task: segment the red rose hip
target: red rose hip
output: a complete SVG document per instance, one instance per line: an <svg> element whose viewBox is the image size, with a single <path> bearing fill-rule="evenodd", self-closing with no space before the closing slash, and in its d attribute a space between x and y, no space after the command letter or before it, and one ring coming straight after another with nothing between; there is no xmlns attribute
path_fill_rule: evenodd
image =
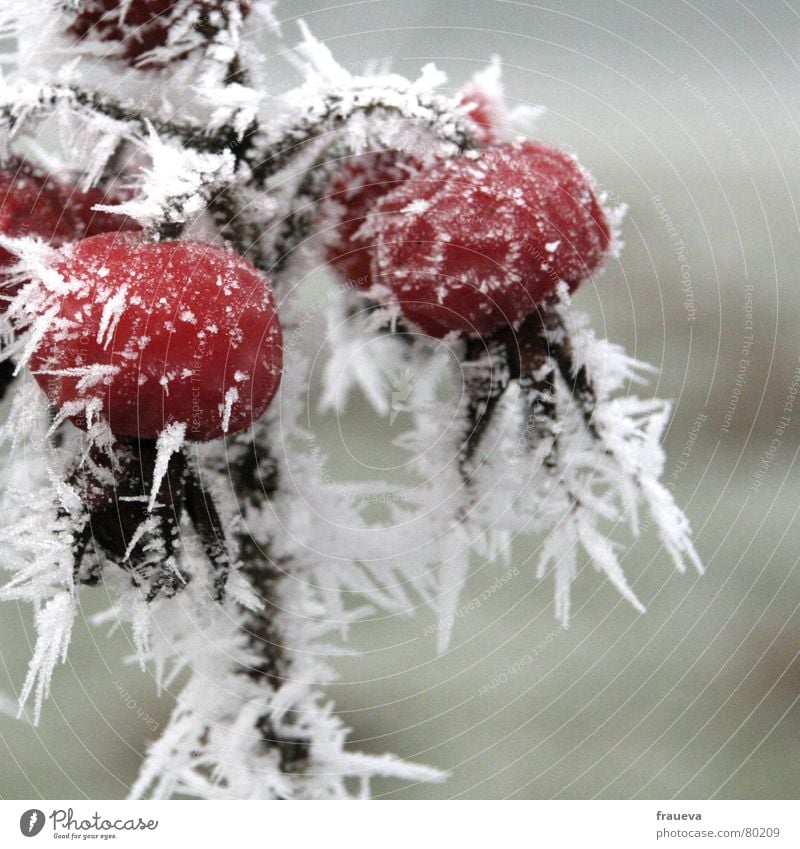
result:
<svg viewBox="0 0 800 849"><path fill-rule="evenodd" d="M610 227L588 177L571 156L539 142L500 145L460 156L399 186L380 201L369 217L375 240L372 270L374 278L387 284L405 316L436 337L453 330L472 335L483 335L500 326L513 324L530 314L564 281L573 289L600 267L610 244Z"/></svg>
<svg viewBox="0 0 800 849"><path fill-rule="evenodd" d="M24 163L15 161L0 172L0 233L10 237L36 236L58 246L74 236L74 222L71 215L66 211L59 185L37 175ZM9 283L7 269L16 262L17 257L4 247L0 247L0 314L5 313L11 300L18 292L23 284L19 282Z"/></svg>
<svg viewBox="0 0 800 849"><path fill-rule="evenodd" d="M129 218L111 213L92 211L95 204L113 204L119 199L97 187L83 192L68 184L57 181L53 177L38 173L31 164L15 158L0 171L0 233L11 237L37 236L57 248L67 242L108 231L138 229L138 225ZM22 284L16 283L0 291L0 313L5 311L11 298L16 294ZM0 248L0 283L3 283L3 271L16 261L16 257L5 248Z"/></svg>
<svg viewBox="0 0 800 849"><path fill-rule="evenodd" d="M73 220L73 234L71 240L75 240L105 233L123 231L139 231L142 227L133 219L119 213L92 209L97 205L115 205L129 199L130 194L120 191L108 191L100 187L91 188L84 192L67 184L61 184L61 191L64 207Z"/></svg>
<svg viewBox="0 0 800 849"><path fill-rule="evenodd" d="M74 237L75 223L70 211L66 209L61 185L53 180L36 174L27 163L15 160L0 171L0 232L6 235L16 237L29 235L38 236L57 246ZM14 256L4 249L0 249L0 267L5 267L14 261Z"/></svg>
<svg viewBox="0 0 800 849"><path fill-rule="evenodd" d="M352 288L368 288L372 285L371 266L371 239L359 232L371 210L382 197L402 183L417 170L418 163L394 150L366 153L348 160L331 184L327 197L323 202L320 219L323 230L326 260L337 273L341 281Z"/></svg>
<svg viewBox="0 0 800 849"><path fill-rule="evenodd" d="M115 434L155 439L168 423L186 423L186 439L205 441L245 429L264 412L278 388L282 364L281 334L273 294L267 279L249 262L229 249L188 241L151 243L132 233L93 236L64 249L55 269L64 281L57 315L30 359L30 368L55 407L93 401ZM70 416L79 427L87 425L80 410Z"/></svg>
<svg viewBox="0 0 800 849"><path fill-rule="evenodd" d="M369 213L384 196L420 171L422 166L418 160L398 150L365 153L347 160L331 184L327 197L323 202L320 218L325 246L325 258L343 283L353 288L369 288L373 282L371 271L371 254L372 240L366 232L360 232ZM502 104L476 82L470 82L459 94L460 101L470 105L467 115L474 123L475 139L481 145L499 140L502 121Z"/></svg>

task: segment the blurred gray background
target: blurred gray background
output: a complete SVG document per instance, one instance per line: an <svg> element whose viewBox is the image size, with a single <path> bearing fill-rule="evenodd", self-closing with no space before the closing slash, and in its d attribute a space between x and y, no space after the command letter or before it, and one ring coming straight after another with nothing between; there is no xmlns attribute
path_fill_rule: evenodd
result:
<svg viewBox="0 0 800 849"><path fill-rule="evenodd" d="M289 42L297 39L296 17L303 17L343 63L390 58L396 71L412 76L428 60L447 71L454 89L496 54L503 58L509 101L546 106L535 134L576 151L606 190L629 204L624 255L575 302L592 315L596 330L661 368L652 391L676 401L667 439L667 476L692 522L706 575L677 574L650 533L628 551L623 565L648 611L638 615L589 567L574 584L572 626L564 632L553 618L552 585L533 578L532 543L516 550L520 574L456 623L452 648L438 658L427 612L357 626L350 641L365 654L339 663L342 679L330 690L360 749L388 750L450 770L450 782L435 787L376 783L376 793L387 797L646 798L796 798L800 787L800 577L798 573L800 401L796 404L759 487L753 482L779 425L800 354L798 103L800 99L800 3L774 0L688 3L675 0L508 2L500 0L380 0L338 4L293 0L278 5ZM120 661L132 648L124 633L107 638L82 622L67 665L59 670L39 729L0 716L0 781L3 797L124 797L145 746L170 713L170 695L155 699L150 678ZM32 634L27 614L6 603L0 609L0 690L10 694L23 680ZM506 568L486 563L472 577L463 600L479 596ZM291 68L275 55L276 88L294 84ZM86 616L104 606L101 592L84 594ZM384 451L385 428L374 427L369 450ZM336 421L322 419L334 447ZM482 694L480 688L500 676L505 682ZM356 405L352 422L369 415ZM519 665L538 646L533 663Z"/></svg>

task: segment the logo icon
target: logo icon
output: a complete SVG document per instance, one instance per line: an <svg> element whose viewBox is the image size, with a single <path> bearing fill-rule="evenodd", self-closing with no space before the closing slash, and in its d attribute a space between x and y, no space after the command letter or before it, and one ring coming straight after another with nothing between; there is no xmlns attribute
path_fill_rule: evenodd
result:
<svg viewBox="0 0 800 849"><path fill-rule="evenodd" d="M33 837L39 834L42 830L45 824L45 815L40 809L31 809L24 812L20 818L20 830L23 835L29 837Z"/></svg>

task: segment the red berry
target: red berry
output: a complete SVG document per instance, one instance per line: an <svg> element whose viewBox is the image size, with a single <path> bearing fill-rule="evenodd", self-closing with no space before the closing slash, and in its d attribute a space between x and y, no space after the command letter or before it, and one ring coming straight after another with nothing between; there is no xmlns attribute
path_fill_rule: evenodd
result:
<svg viewBox="0 0 800 849"><path fill-rule="evenodd" d="M271 287L265 277L248 261L232 251L195 241L146 243L139 234L106 234L88 238L64 249L55 267L70 291L61 297L59 318L49 328L30 360L31 371L57 408L71 402L97 398L114 434L154 439L168 423L185 422L187 439L203 441L245 429L266 410L279 385L282 362L281 334ZM110 365L117 370L96 382L81 386L83 375ZM82 414L72 420L85 428ZM72 369L79 370L72 374L56 373Z"/></svg>
<svg viewBox="0 0 800 849"><path fill-rule="evenodd" d="M16 237L28 235L38 236L55 245L60 245L74 237L75 223L73 216L64 207L64 199L60 184L49 178L37 175L27 163L15 162L8 168L0 171L0 232L6 235ZM4 249L0 249L0 267L6 267L14 261L14 256Z"/></svg>
<svg viewBox="0 0 800 849"><path fill-rule="evenodd" d="M504 324L513 324L535 311L562 279L573 289L600 267L610 242L609 226L588 177L571 156L540 142L501 145L457 157L399 186L378 203L369 219L375 240L372 271L375 279L389 285L405 316L439 337L452 330L483 335Z"/></svg>
<svg viewBox="0 0 800 849"><path fill-rule="evenodd" d="M349 159L331 184L328 195L323 203L320 219L323 232L326 261L334 268L342 282L351 287L369 288L373 282L371 271L371 239L364 233L359 234L367 216L379 200L422 168L418 160L399 151L388 150L377 153L368 153ZM472 106L467 114L476 124L473 128L476 141L482 145L499 141L503 119L503 108L499 100L474 80L465 86L459 95L461 103L468 103Z"/></svg>
<svg viewBox="0 0 800 849"><path fill-rule="evenodd" d="M57 248L67 242L108 231L138 229L138 225L131 219L110 213L92 211L92 206L99 203L112 204L120 199L99 188L81 192L48 176L38 174L28 162L16 160L0 172L0 233L11 237L37 236ZM0 247L0 283L3 279L3 271L16 261L15 255ZM4 312L11 297L15 295L22 283L4 288L0 301L0 313Z"/></svg>
<svg viewBox="0 0 800 849"><path fill-rule="evenodd" d="M76 13L69 30L80 39L91 37L101 41L120 41L124 47L123 57L129 64L144 68L156 68L163 67L162 63L141 58L151 51L168 43L172 27L181 22L181 17L187 14L186 6L173 0L78 0ZM227 13L225 7L231 6L230 0L199 0L191 5L190 12L195 16L191 23L199 33L211 24L212 30L219 27ZM249 13L249 3L239 1L238 8L243 17ZM182 59L190 52L191 46L187 45L187 49L178 52L174 58Z"/></svg>
<svg viewBox="0 0 800 849"><path fill-rule="evenodd" d="M71 215L75 223L73 240L111 232L130 231L137 231L142 228L134 219L112 212L93 210L95 205L114 205L128 199L129 196L118 191L109 191L102 188L91 188L84 193L67 185L61 185L61 191L65 208Z"/></svg>
<svg viewBox="0 0 800 849"><path fill-rule="evenodd" d="M407 179L419 167L417 162L395 151L386 151L378 153L367 153L348 160L332 183L328 195L323 203L320 217L327 261L335 270L345 285L368 289L372 284L371 267L371 239L359 233L369 212L384 195Z"/></svg>

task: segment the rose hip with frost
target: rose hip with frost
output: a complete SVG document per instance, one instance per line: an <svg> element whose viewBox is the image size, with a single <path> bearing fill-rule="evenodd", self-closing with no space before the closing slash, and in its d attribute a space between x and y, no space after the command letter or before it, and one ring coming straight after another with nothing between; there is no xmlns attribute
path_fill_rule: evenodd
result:
<svg viewBox="0 0 800 849"><path fill-rule="evenodd" d="M434 337L456 330L469 335L483 335L500 326L513 324L532 313L564 280L572 290L600 267L610 245L610 227L588 177L575 160L563 152L538 142L498 145L481 151L464 154L408 181L381 199L371 214L369 224L375 240L372 270L374 279L389 286L404 315Z"/></svg>
<svg viewBox="0 0 800 849"><path fill-rule="evenodd" d="M369 212L382 197L405 181L419 167L419 163L394 151L368 153L349 159L332 182L327 197L323 203L322 222L326 259L346 285L357 288L368 288L372 285L371 268L371 240L359 233Z"/></svg>
<svg viewBox="0 0 800 849"><path fill-rule="evenodd" d="M30 368L56 408L70 403L95 401L114 434L154 439L170 423L186 423L186 438L201 441L244 430L264 412L278 388L282 364L281 334L273 295L267 279L247 260L228 249L191 241L151 243L134 234L105 234L86 239L65 249L55 267L67 291L60 296L59 311L30 359ZM81 427L86 423L78 412L70 417Z"/></svg>
<svg viewBox="0 0 800 849"><path fill-rule="evenodd" d="M69 184L60 182L49 176L40 174L27 161L13 160L0 171L0 233L11 237L30 236L39 237L57 248L68 242L105 232L138 229L138 225L129 218L107 212L94 211L92 207L98 204L111 204L120 199L98 187L84 192ZM5 310L11 297L15 295L22 284L18 282L1 290L0 312ZM15 262L16 258L8 249L0 247L0 281L2 281L2 272Z"/></svg>
<svg viewBox="0 0 800 849"><path fill-rule="evenodd" d="M372 238L362 230L368 214L384 196L421 171L423 165L413 156L393 150L370 152L348 159L332 182L327 196L322 205L321 217L326 260L337 273L341 281L350 287L367 289L372 285L371 262ZM474 123L475 140L482 145L499 140L503 117L502 104L475 81L463 88L459 95L460 103L470 105L467 115Z"/></svg>

